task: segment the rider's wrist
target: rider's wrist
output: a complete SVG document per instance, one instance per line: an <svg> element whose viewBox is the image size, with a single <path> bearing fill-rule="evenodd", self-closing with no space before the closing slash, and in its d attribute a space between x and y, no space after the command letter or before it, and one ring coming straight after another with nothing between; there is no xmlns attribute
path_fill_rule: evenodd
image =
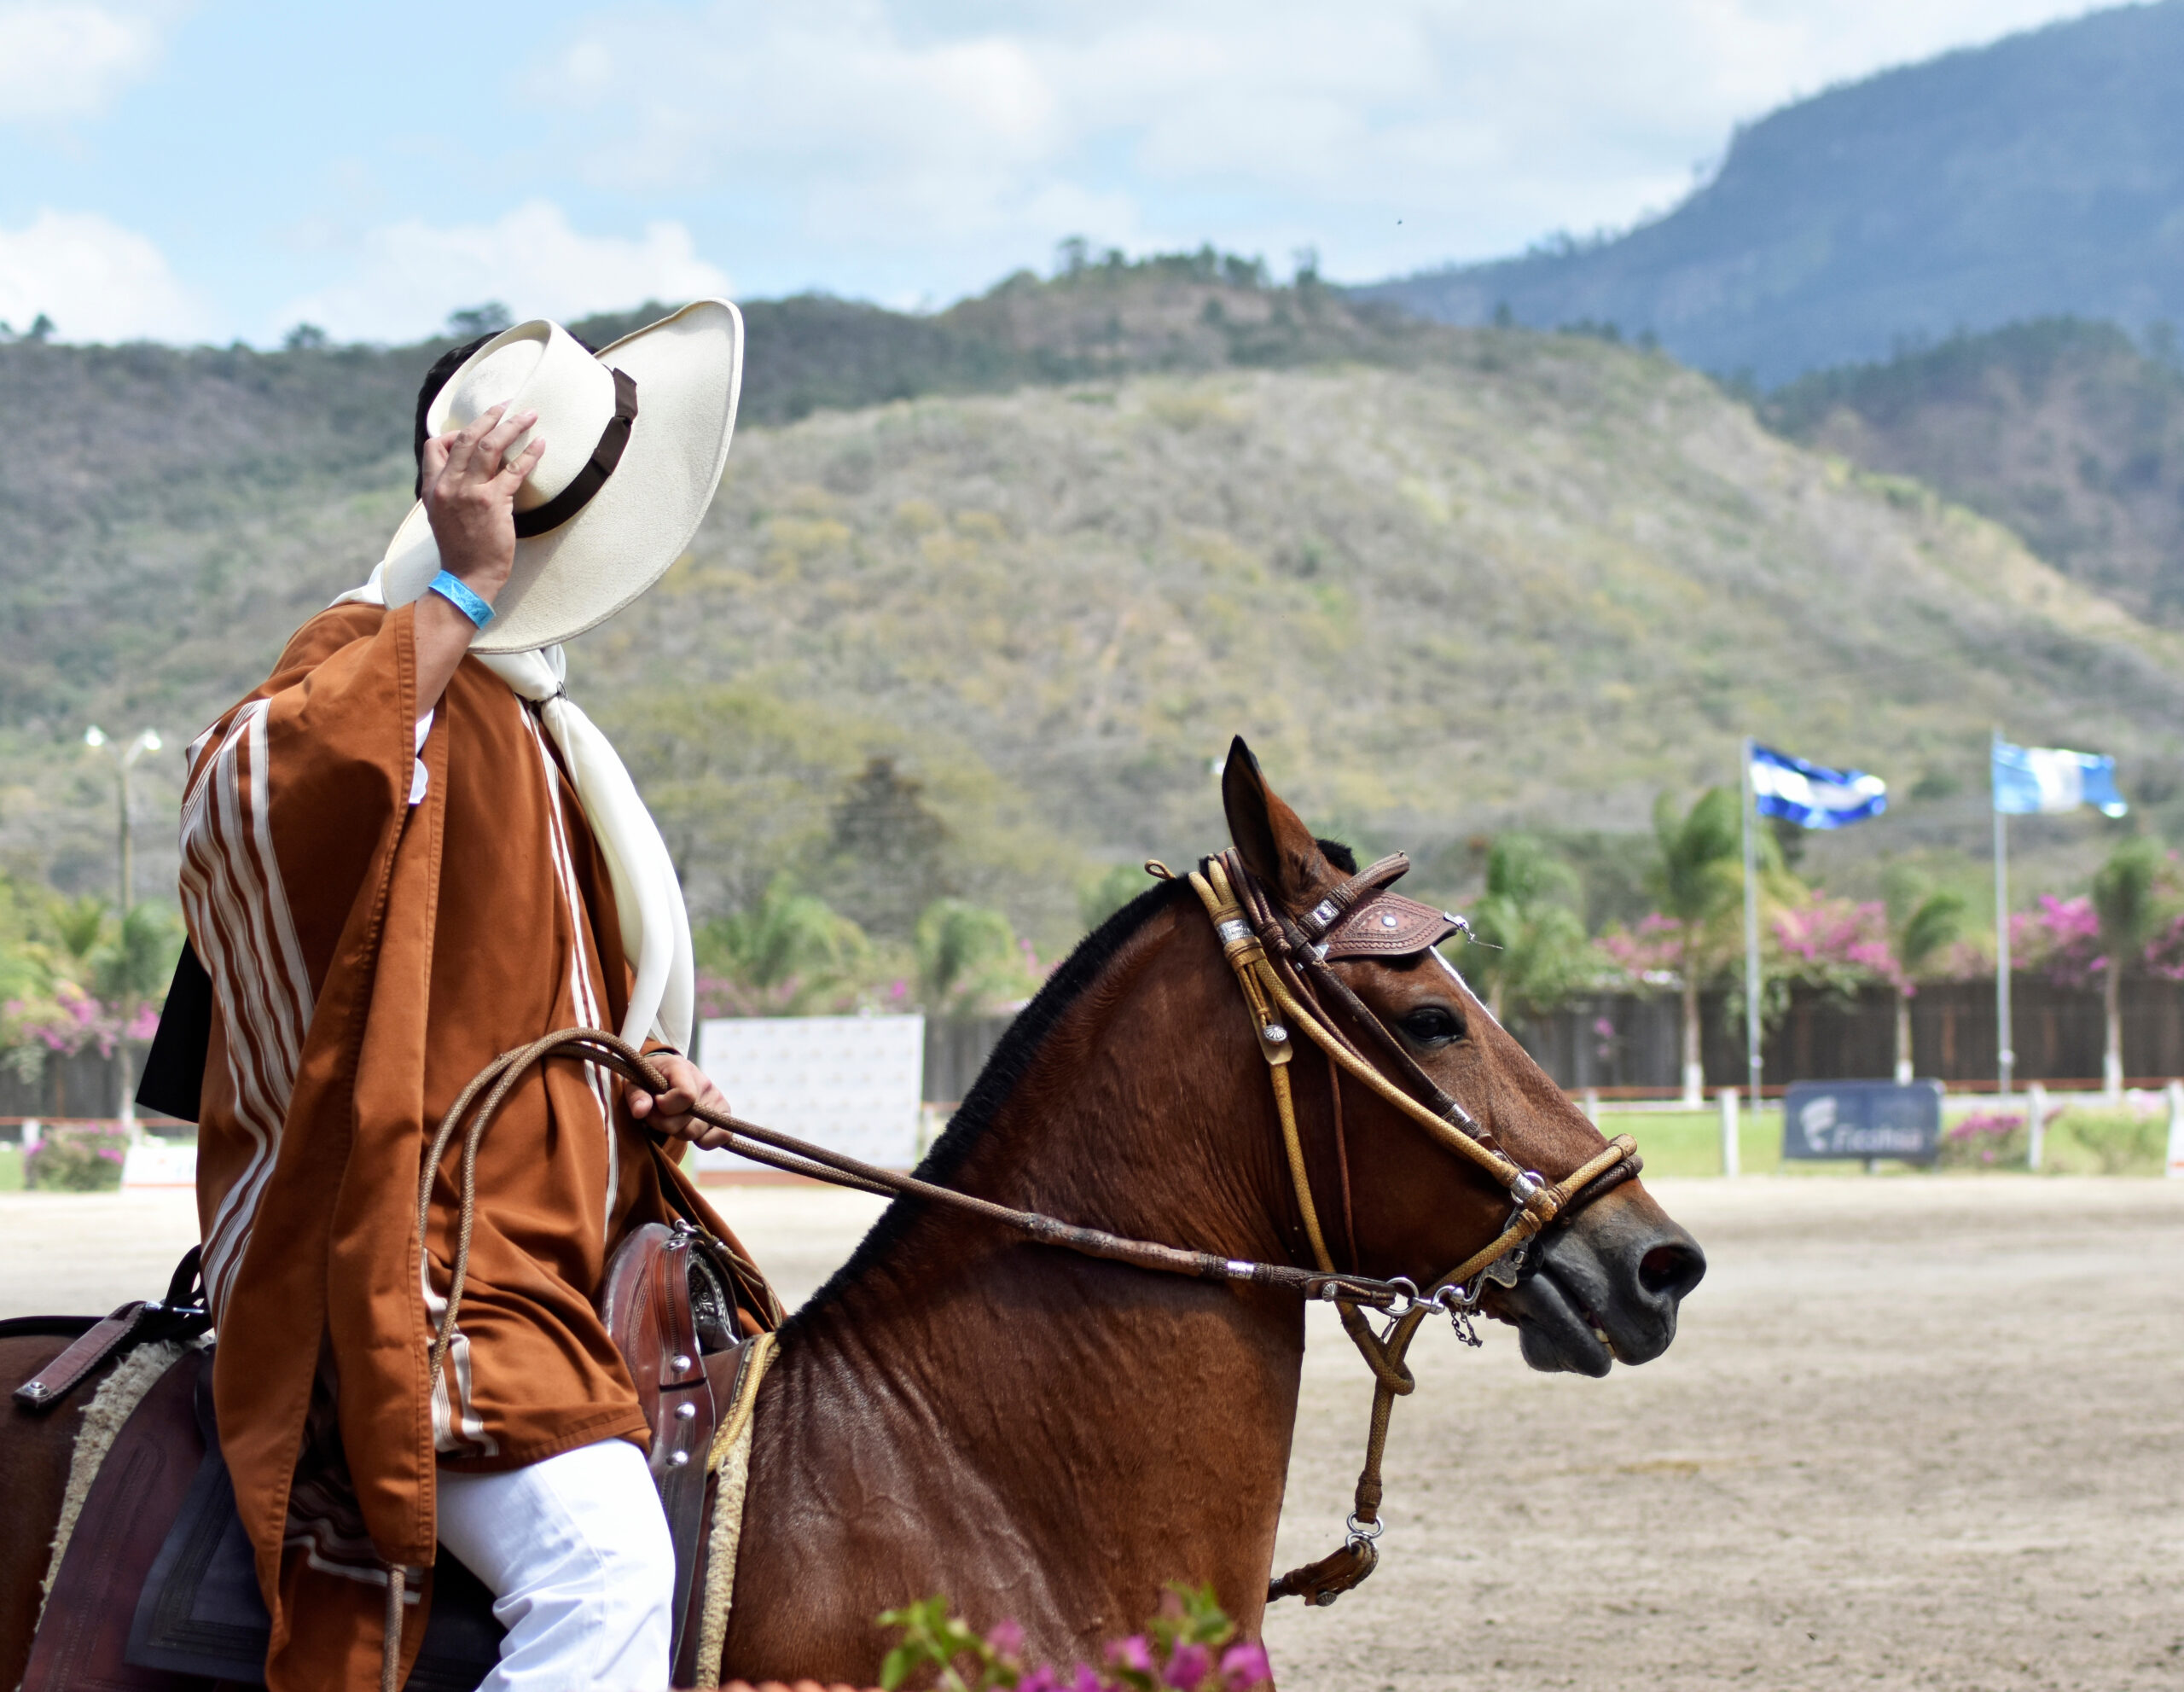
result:
<svg viewBox="0 0 2184 1692"><path fill-rule="evenodd" d="M480 592L477 587L450 571L442 568L429 584L429 590L449 602L475 626L482 630L494 619L495 613L489 592Z"/></svg>

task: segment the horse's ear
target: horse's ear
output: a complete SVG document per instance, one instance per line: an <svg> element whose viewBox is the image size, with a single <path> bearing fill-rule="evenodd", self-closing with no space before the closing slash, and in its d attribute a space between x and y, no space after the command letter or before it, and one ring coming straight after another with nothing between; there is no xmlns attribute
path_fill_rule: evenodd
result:
<svg viewBox="0 0 2184 1692"><path fill-rule="evenodd" d="M1278 904L1295 910L1308 905L1331 874L1317 840L1295 812L1268 787L1259 765L1242 737L1234 738L1223 770L1223 793L1227 826L1246 869Z"/></svg>

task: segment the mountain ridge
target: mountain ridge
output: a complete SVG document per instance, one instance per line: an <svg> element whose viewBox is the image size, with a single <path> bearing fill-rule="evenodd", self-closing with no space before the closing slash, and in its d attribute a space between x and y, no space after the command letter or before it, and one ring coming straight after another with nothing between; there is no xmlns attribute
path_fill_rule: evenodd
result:
<svg viewBox="0 0 2184 1692"><path fill-rule="evenodd" d="M2135 331L2184 316L2184 113L2172 92L2184 75L2184 3L2161 0L2094 13L1876 74L1781 108L1736 131L1718 172L1667 213L1614 238L1361 287L1354 294L1458 325L1487 323L1500 311L1533 327L1612 323L1625 335L1652 334L1685 363L1774 385L1817 367L1886 357L1905 342L2059 313L2113 320Z"/></svg>
<svg viewBox="0 0 2184 1692"><path fill-rule="evenodd" d="M2184 378L2172 344L2150 353L2113 325L2059 317L2021 323L1907 352L1891 361L1815 372L1757 399L1761 419L1779 433L1885 474L1911 477L2011 527L2042 558L2141 617L2173 626L2184 623Z"/></svg>

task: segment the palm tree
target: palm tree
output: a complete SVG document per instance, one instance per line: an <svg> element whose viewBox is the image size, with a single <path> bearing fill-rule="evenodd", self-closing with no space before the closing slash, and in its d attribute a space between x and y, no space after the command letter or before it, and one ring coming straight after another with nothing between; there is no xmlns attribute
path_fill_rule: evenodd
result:
<svg viewBox="0 0 2184 1692"><path fill-rule="evenodd" d="M1893 875L1887 887L1886 906L1891 948L1897 967L1896 1020L1896 1079L1900 1084L1911 1082L1914 1071L1910 1005L1916 980L1960 937L1969 907L1964 893L1954 888L1931 890L1913 874Z"/></svg>
<svg viewBox="0 0 2184 1692"><path fill-rule="evenodd" d="M2121 1043L2120 980L2126 969L2135 965L2168 915L2161 893L2165 855L2158 841L2141 834L2123 840L2094 876L2090 896L2099 921L2105 962L2103 984L2106 1039L2104 1059L2104 1095L2111 1101L2121 1098L2123 1073Z"/></svg>
<svg viewBox="0 0 2184 1692"><path fill-rule="evenodd" d="M119 1088L119 1114L125 1125L135 1123L135 1082L127 1031L135 1021L139 1007L161 995L170 981L182 944L183 932L177 919L157 900L134 904L90 956L94 989L121 1025L123 1035L115 1044Z"/></svg>
<svg viewBox="0 0 2184 1692"><path fill-rule="evenodd" d="M1485 986L1487 1007L1498 1021L1502 1020L1506 1003L1535 1015L1553 1009L1582 979L1586 939L1583 923L1572 904L1578 893L1577 878L1571 868L1534 836L1510 833L1496 839L1489 854L1484 891L1467 911L1473 939L1462 954L1468 974Z"/></svg>
<svg viewBox="0 0 2184 1692"><path fill-rule="evenodd" d="M919 1002L928 1015L956 1018L973 1015L996 1003L1025 995L1034 983L1008 916L1001 911L950 897L930 903L918 916L914 936Z"/></svg>
<svg viewBox="0 0 2184 1692"><path fill-rule="evenodd" d="M787 875L777 875L752 907L707 923L697 937L700 963L738 991L738 998L772 1014L797 1015L837 991L863 962L869 946L861 929L816 896L799 892Z"/></svg>
<svg viewBox="0 0 2184 1692"><path fill-rule="evenodd" d="M1700 983L1719 961L1728 916L1740 908L1742 894L1740 801L1737 793L1719 785L1705 791L1687 813L1679 814L1672 797L1663 793L1655 802L1653 823L1659 856L1650 877L1650 887L1663 911L1680 926L1678 974L1681 980L1683 1102L1693 1108L1704 1103L1704 1084L1699 1001ZM1761 834L1762 849L1777 855L1771 835Z"/></svg>

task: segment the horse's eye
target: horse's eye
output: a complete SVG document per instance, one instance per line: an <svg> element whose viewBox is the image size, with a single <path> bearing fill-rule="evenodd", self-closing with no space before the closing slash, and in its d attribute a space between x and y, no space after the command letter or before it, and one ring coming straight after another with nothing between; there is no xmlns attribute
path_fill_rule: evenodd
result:
<svg viewBox="0 0 2184 1692"><path fill-rule="evenodd" d="M1435 1048L1462 1038L1466 1032L1461 1015L1446 1006L1428 1004L1411 1010L1400 1020L1399 1027L1413 1043Z"/></svg>

